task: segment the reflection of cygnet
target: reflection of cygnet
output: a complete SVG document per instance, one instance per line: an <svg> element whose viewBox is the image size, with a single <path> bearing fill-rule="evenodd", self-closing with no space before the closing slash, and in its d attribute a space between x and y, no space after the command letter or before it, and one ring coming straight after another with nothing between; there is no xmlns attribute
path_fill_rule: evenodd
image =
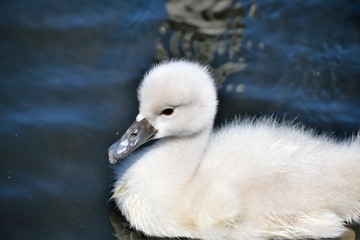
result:
<svg viewBox="0 0 360 240"><path fill-rule="evenodd" d="M148 235L174 237L188 237L206 239L261 239L282 237L287 238L323 238L340 236L344 231L343 221L359 221L360 209L360 137L344 142L337 142L324 136L318 137L298 126L277 123L271 119L254 120L240 119L213 132L213 125L217 104L216 89L207 68L196 63L181 60L162 63L152 68L145 76L139 88L138 96L140 103L139 114L136 121L120 140L109 148L109 157L112 162L131 153L134 149L150 139L159 139L156 143L129 156L118 168L118 176L112 197L121 211L133 227ZM134 142L131 146L123 147L125 141Z"/></svg>

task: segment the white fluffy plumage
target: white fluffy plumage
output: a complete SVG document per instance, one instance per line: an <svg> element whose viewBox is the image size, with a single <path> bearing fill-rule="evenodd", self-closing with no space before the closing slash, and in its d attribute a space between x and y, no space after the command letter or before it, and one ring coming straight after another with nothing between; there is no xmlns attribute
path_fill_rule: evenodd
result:
<svg viewBox="0 0 360 240"><path fill-rule="evenodd" d="M125 159L118 168L113 197L118 207L133 227L151 236L168 237L185 237L205 239L258 239L281 238L324 238L341 236L345 231L344 222L360 222L360 141L358 136L342 143L324 136L316 136L300 127L292 124L277 123L272 118L256 120L239 119L214 131L213 126L217 103L216 88L207 68L196 63L181 60L166 62L152 68L145 76L138 90L140 105L137 121L146 118L157 131L155 137L159 140L149 147L139 150ZM171 107L174 113L168 115L162 114L164 109Z"/></svg>

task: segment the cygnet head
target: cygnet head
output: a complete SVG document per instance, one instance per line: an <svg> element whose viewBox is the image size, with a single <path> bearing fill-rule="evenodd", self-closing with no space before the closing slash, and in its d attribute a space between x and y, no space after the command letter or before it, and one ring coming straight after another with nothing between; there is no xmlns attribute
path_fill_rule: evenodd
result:
<svg viewBox="0 0 360 240"><path fill-rule="evenodd" d="M174 61L160 64L151 69L145 76L138 90L138 98L140 105L139 114L135 120L139 121L146 118L158 132L154 137L159 138L170 136L186 136L191 135L212 126L217 104L216 95L216 90L213 79L209 73L207 68L196 63L181 61Z"/></svg>
<svg viewBox="0 0 360 240"><path fill-rule="evenodd" d="M208 68L197 63L182 60L176 61L165 62L155 66L146 74L138 89L138 99L140 104L139 111L135 121L121 138L109 148L109 159L111 163L115 163L118 159L126 156L138 147L149 140L167 137L184 137L193 135L208 129L212 128L216 112L217 100L215 83L209 72Z"/></svg>

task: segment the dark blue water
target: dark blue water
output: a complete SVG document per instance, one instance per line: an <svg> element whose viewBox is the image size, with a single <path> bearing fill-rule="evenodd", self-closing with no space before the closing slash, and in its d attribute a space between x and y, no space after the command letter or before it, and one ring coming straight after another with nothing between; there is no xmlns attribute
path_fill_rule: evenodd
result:
<svg viewBox="0 0 360 240"><path fill-rule="evenodd" d="M270 114L287 119L297 119L321 133L329 133L342 140L360 130L360 4L356 1L220 1L216 4L212 1L148 1L97 1L43 0L29 1L14 0L0 2L0 153L1 167L0 196L0 239L114 239L113 232L117 233L119 239L143 239L141 235L129 230L126 223L112 210L112 205L107 203L114 173L107 161L107 149L131 123L137 112L136 88L143 74L154 62L171 57L186 57L198 59L211 64L222 86L219 90L220 105L217 121L218 125L237 115L261 116Z"/></svg>

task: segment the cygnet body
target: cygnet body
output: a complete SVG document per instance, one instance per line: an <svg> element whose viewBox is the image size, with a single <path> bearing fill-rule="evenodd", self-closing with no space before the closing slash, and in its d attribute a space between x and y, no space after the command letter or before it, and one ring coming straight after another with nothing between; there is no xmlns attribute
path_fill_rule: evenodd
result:
<svg viewBox="0 0 360 240"><path fill-rule="evenodd" d="M134 228L150 236L169 237L184 237L206 239L259 239L282 238L323 238L340 236L345 232L344 221L355 222L360 221L360 142L359 137L343 142L338 142L323 136L317 136L299 126L288 124L280 124L271 119L252 120L246 119L238 119L233 122L213 131L213 124L217 106L217 96L213 78L206 67L196 63L183 60L162 63L152 68L145 76L138 90L139 112L135 122L118 142L112 145L109 150L109 159L113 164L118 159L126 156L149 139L159 139L155 143L130 155L122 161L117 169L117 179L112 197L123 214Z"/></svg>

